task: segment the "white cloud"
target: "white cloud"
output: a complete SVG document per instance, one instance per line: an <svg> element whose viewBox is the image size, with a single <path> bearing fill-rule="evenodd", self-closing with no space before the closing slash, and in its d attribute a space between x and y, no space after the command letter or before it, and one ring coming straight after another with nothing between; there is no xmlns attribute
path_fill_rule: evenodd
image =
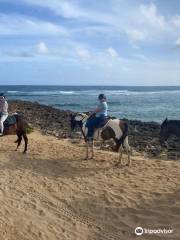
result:
<svg viewBox="0 0 180 240"><path fill-rule="evenodd" d="M59 1L54 1L54 6L58 8L54 9L56 13L62 15L67 18L75 18L79 17L80 13L78 8L73 4L69 2L65 1L61 1L63 0ZM53 8L52 1L49 5L48 1L46 1L49 7L52 8Z"/></svg>
<svg viewBox="0 0 180 240"><path fill-rule="evenodd" d="M166 65L164 59L160 62L162 55L166 54L170 56L172 50L171 45L176 46L180 48L180 15L172 16L170 13L164 16L161 11L161 4L157 5L149 2L158 2L153 0L149 1L113 0L102 1L68 0L17 0L18 4L27 3L27 9L32 6L41 12L41 7L46 8L47 16L37 15L36 11L32 14L37 18L24 15L12 14L0 14L0 35L23 35L16 38L16 42L12 46L12 42L2 40L3 44L0 47L0 51L3 56L0 61L4 61L3 57L24 62L29 57L31 62L40 61L47 61L51 67L51 60L53 64L59 62L68 66L74 64L75 68L79 66L93 73L96 80L99 72L107 72L119 80L120 73L124 72L125 79L131 71L133 82L136 74L143 79L149 78L150 82L154 79L159 79L159 77L152 77L151 73L157 76L159 72L162 72L161 76L170 77L173 73L178 78L177 70L173 71L174 65L179 70L179 61L177 65L175 60L172 56ZM124 48L124 59L117 51L120 47ZM74 71L69 67L68 72ZM51 11L51 17L47 14ZM8 0L8 2L13 2L13 0ZM91 1L91 5L86 3ZM41 19L50 19L45 21ZM141 75L144 70L144 76ZM33 43L37 43L36 47ZM14 46L15 50L11 50ZM171 74L167 74L168 70ZM52 17L53 13L56 16ZM163 70L167 68L166 72Z"/></svg>
<svg viewBox="0 0 180 240"><path fill-rule="evenodd" d="M21 0L27 3L48 8L56 14L65 18L70 18L75 20L79 24L72 24L70 31L74 33L74 34L81 33L89 35L98 34L107 34L113 36L120 37L121 34L126 35L129 39L132 45L139 41L147 42L159 40L159 39L168 25L168 24L164 16L158 11L157 7L154 3L137 5L133 4L125 4L125 1L112 1L111 4L106 7L101 8L101 7L94 8L93 5L88 7L81 0L77 1L63 0ZM89 24L80 24L83 22Z"/></svg>
<svg viewBox="0 0 180 240"><path fill-rule="evenodd" d="M49 50L45 43L43 42L41 42L37 44L36 47L37 53L42 54L49 54Z"/></svg>
<svg viewBox="0 0 180 240"><path fill-rule="evenodd" d="M79 58L84 60L89 58L90 56L89 50L87 48L80 46L81 47L76 47L75 50L76 54Z"/></svg>
<svg viewBox="0 0 180 240"><path fill-rule="evenodd" d="M128 16L127 17L127 22L125 23L124 30L128 37L132 45L133 46L140 47L135 44L141 42L145 43L154 42L162 40L163 36L167 34L169 26L164 16L158 13L158 10L155 4L151 3L152 4L146 4L140 5L133 9L133 11L130 11Z"/></svg>
<svg viewBox="0 0 180 240"><path fill-rule="evenodd" d="M102 2L96 5L88 6L81 0L74 1L66 0L18 0L21 2L43 7L50 9L56 15L74 19L73 20L73 24L66 24L66 20L61 21L62 26L57 23L40 20L23 15L6 15L0 14L0 35L15 34L44 36L44 35L56 37L57 39L57 44L51 48L51 43L48 49L44 42L40 43L36 50L41 54L48 54L59 57L61 56L66 57L70 56L74 58L75 54L79 59L87 59L91 56L94 56L99 51L96 41L89 42L89 38L98 36L98 41L103 36L102 40L107 37L120 43L122 38L123 46L125 45L124 40L129 42L134 49L130 49L136 52L140 49L142 44L151 46L158 41L162 43L169 41L171 44L175 43L175 39L180 35L180 30L174 27L180 25L180 16L169 17L169 22L162 14L154 3L137 5L135 2L128 5L124 4L125 1L121 1L121 7L120 9L117 4L120 0L111 1L109 10L106 6L101 7ZM118 52L113 47L109 47L104 54L108 54L112 57L119 57ZM74 39L79 39L79 43L68 46L67 41L77 41ZM65 42L60 40L59 35L65 37ZM86 38L88 42L88 48L81 46L86 46L87 42L84 44ZM60 48L58 45L60 41L61 41ZM65 48L66 53L61 49ZM81 33L84 38L81 39ZM91 48L91 52L87 50ZM47 39L42 37L41 39Z"/></svg>
<svg viewBox="0 0 180 240"><path fill-rule="evenodd" d="M180 16L178 15L172 18L172 24L176 27L180 27Z"/></svg>
<svg viewBox="0 0 180 240"><path fill-rule="evenodd" d="M175 43L177 47L180 47L180 36L176 41Z"/></svg>
<svg viewBox="0 0 180 240"><path fill-rule="evenodd" d="M147 33L140 30L134 29L130 29L132 30L127 30L126 32L128 36L131 41L136 42L141 41L146 39Z"/></svg>
<svg viewBox="0 0 180 240"><path fill-rule="evenodd" d="M93 22L97 22L108 23L111 21L111 17L110 14L106 14L98 11L92 10L90 9L92 8L85 8L78 4L78 1L60 0L22 0L30 4L37 5L43 7L49 8L50 9L57 15L62 16L66 18L71 18L84 20Z"/></svg>
<svg viewBox="0 0 180 240"><path fill-rule="evenodd" d="M165 17L162 15L158 15L157 10L157 9L156 5L152 3L153 4L147 5L140 5L140 11L142 15L147 22L147 24L153 25L152 26L157 28L158 27L162 29L164 29L166 24Z"/></svg>
<svg viewBox="0 0 180 240"><path fill-rule="evenodd" d="M132 56L136 58L136 59L144 61L148 61L150 59L143 54L135 54Z"/></svg>
<svg viewBox="0 0 180 240"><path fill-rule="evenodd" d="M76 5L68 1L64 0L22 0L25 2L29 4L31 4L47 8L51 9L54 12L58 15L65 16L63 17L70 18L74 18L79 17L79 10L77 6L76 8Z"/></svg>
<svg viewBox="0 0 180 240"><path fill-rule="evenodd" d="M68 33L66 29L65 28L46 21L42 21L35 19L30 18L20 15L12 15L0 14L0 35L48 35L68 35Z"/></svg>
<svg viewBox="0 0 180 240"><path fill-rule="evenodd" d="M119 57L119 55L115 49L111 47L110 46L107 50L107 53L112 57Z"/></svg>
<svg viewBox="0 0 180 240"><path fill-rule="evenodd" d="M131 69L129 67L123 66L122 69L124 72L129 72Z"/></svg>

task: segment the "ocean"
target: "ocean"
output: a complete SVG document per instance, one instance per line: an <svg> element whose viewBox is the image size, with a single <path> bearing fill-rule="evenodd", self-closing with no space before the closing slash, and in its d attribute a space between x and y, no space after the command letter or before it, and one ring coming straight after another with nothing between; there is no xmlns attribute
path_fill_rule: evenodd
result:
<svg viewBox="0 0 180 240"><path fill-rule="evenodd" d="M29 101L47 105L60 109L71 110L78 112L87 111L91 110L97 106L97 96L101 93L106 94L108 100L109 110L109 115L120 118L135 119L145 121L153 121L160 122L167 117L170 119L180 119L180 86L172 87L165 86L153 87L127 86L0 86L0 91L5 93L7 99L12 100L16 99Z"/></svg>

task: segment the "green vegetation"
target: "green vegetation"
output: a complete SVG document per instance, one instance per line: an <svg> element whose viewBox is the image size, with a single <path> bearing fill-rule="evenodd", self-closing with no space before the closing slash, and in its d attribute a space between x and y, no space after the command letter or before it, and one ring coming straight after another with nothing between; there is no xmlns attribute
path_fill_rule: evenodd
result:
<svg viewBox="0 0 180 240"><path fill-rule="evenodd" d="M33 132L34 131L33 127L29 124L28 124L27 128L26 132L27 130L27 134L29 134Z"/></svg>

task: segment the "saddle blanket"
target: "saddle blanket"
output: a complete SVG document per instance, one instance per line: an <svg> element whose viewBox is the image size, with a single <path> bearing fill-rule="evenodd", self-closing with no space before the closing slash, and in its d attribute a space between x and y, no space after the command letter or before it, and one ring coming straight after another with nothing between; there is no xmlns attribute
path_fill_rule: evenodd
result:
<svg viewBox="0 0 180 240"><path fill-rule="evenodd" d="M11 116L8 116L4 123L4 126L7 127L8 127L15 124L16 123L16 119L14 115L9 115Z"/></svg>

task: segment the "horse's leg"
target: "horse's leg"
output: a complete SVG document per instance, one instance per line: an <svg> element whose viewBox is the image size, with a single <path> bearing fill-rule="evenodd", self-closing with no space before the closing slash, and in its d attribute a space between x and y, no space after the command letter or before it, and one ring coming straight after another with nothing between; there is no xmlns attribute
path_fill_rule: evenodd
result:
<svg viewBox="0 0 180 240"><path fill-rule="evenodd" d="M86 139L86 155L85 160L89 159L88 158L89 152L89 143Z"/></svg>
<svg viewBox="0 0 180 240"><path fill-rule="evenodd" d="M128 161L127 166L130 166L131 162L130 153L131 155L131 149L128 142L128 137L126 137L124 141L124 145L126 152L128 156Z"/></svg>
<svg viewBox="0 0 180 240"><path fill-rule="evenodd" d="M24 153L23 151L24 155L27 151L28 139L26 132L23 132L23 137L25 144Z"/></svg>
<svg viewBox="0 0 180 240"><path fill-rule="evenodd" d="M115 166L119 166L119 164L122 165L122 158L123 152L123 148L122 144L119 148L119 159L117 163L116 162Z"/></svg>
<svg viewBox="0 0 180 240"><path fill-rule="evenodd" d="M120 165L122 165L122 161L123 151L123 145L121 145L119 149L119 161Z"/></svg>
<svg viewBox="0 0 180 240"><path fill-rule="evenodd" d="M92 140L92 143L91 148L92 152L91 159L95 158L94 157L94 140Z"/></svg>
<svg viewBox="0 0 180 240"><path fill-rule="evenodd" d="M101 141L100 148L100 149L104 149L103 148L105 141L103 141L105 140Z"/></svg>
<svg viewBox="0 0 180 240"><path fill-rule="evenodd" d="M17 133L17 134L18 139L14 142L18 144L17 145L16 152L21 143L22 139L22 133Z"/></svg>

